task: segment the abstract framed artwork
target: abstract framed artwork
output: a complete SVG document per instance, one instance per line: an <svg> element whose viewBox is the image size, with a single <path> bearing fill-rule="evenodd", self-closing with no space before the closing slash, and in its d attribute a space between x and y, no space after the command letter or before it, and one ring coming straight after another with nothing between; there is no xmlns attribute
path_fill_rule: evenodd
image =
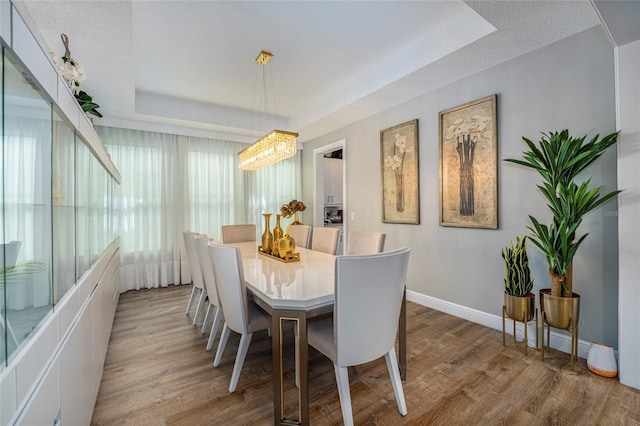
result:
<svg viewBox="0 0 640 426"><path fill-rule="evenodd" d="M439 112L439 125L440 223L441 226L498 229L498 187L497 164L497 98L495 94L455 107Z"/></svg>
<svg viewBox="0 0 640 426"><path fill-rule="evenodd" d="M418 150L418 119L414 120L380 131L381 149L382 201L382 222L389 223L420 224L419 179Z"/></svg>

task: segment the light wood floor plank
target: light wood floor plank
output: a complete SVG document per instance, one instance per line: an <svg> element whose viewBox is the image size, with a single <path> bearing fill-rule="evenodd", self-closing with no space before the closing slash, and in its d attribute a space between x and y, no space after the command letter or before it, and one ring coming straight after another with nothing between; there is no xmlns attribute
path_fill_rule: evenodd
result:
<svg viewBox="0 0 640 426"><path fill-rule="evenodd" d="M403 383L408 409L406 418L399 415L384 359L349 369L355 424L363 425L640 425L640 391L621 385L618 380L599 377L588 371L585 360L580 359L573 372L569 370L569 355L552 350L544 363L540 361L540 352L531 348L525 357L522 346L515 346L508 340L504 348L500 332L409 302L407 315L408 345L408 380ZM207 336L203 336L184 313L191 286L172 286L167 288L126 292L121 296L109 344L103 377L92 421L94 425L270 425L272 420L271 341L265 332L255 334L235 393L227 392L239 339L236 334L231 336L220 367L214 368L212 364L214 353L205 351ZM312 425L336 425L342 422L340 405L331 362L311 348L309 354L310 417ZM294 404L292 332L285 341L287 361L290 367L285 373L290 384L286 394L286 408L293 412Z"/></svg>

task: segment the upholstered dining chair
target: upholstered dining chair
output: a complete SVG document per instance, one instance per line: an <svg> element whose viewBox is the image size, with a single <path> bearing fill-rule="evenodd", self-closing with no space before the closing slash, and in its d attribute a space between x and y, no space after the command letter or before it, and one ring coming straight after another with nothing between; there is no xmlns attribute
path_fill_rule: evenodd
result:
<svg viewBox="0 0 640 426"><path fill-rule="evenodd" d="M189 231L184 231L183 234L184 243L186 248L188 261L191 271L191 275L193 286L192 290L186 310L186 314L189 314L198 292L200 292L200 298L193 319L193 325L196 326L200 315L204 306L207 296L207 292L204 283L195 243L195 239L196 233Z"/></svg>
<svg viewBox="0 0 640 426"><path fill-rule="evenodd" d="M380 253L384 251L384 246L386 234L378 232L354 230L348 232L348 238L347 242L346 255L362 255Z"/></svg>
<svg viewBox="0 0 640 426"><path fill-rule="evenodd" d="M410 251L408 247L385 253L357 256L340 256L336 259L335 270L335 300L333 317L308 323L308 343L333 361L344 425L353 425L353 420L347 367L363 364L384 356L390 376L399 411L403 416L407 414L407 410L395 350L395 342L405 285Z"/></svg>
<svg viewBox="0 0 640 426"><path fill-rule="evenodd" d="M271 317L252 302L248 301L240 247L223 245L210 242L208 248L224 317L224 324L213 365L219 367L227 341L231 331L235 331L241 335L238 351L236 357L229 388L229 392L235 391L243 364L254 332L270 329L271 323Z"/></svg>
<svg viewBox="0 0 640 426"><path fill-rule="evenodd" d="M298 247L309 248L311 233L311 226L305 225L292 225L289 229L289 234L295 241L295 246Z"/></svg>
<svg viewBox="0 0 640 426"><path fill-rule="evenodd" d="M213 320L206 348L207 351L211 350L216 336L223 319L222 311L220 307L219 298L212 266L208 251L208 242L217 240L211 239L206 234L198 234L195 239L198 257L201 267L205 288L206 288L209 302L205 316L201 332L204 334L209 321L213 314Z"/></svg>
<svg viewBox="0 0 640 426"><path fill-rule="evenodd" d="M337 228L327 227L314 227L313 229L311 245L311 249L335 255L337 251L338 243L341 230Z"/></svg>
<svg viewBox="0 0 640 426"><path fill-rule="evenodd" d="M222 226L222 239L224 244L256 241L256 224L238 224L236 225L226 225Z"/></svg>

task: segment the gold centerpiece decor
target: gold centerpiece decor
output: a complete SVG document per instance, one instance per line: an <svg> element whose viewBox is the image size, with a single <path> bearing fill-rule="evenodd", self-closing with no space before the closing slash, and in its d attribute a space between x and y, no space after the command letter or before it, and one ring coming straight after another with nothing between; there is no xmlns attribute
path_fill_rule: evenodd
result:
<svg viewBox="0 0 640 426"><path fill-rule="evenodd" d="M282 217L288 218L292 216L294 217L293 221L287 226L287 234L289 234L289 229L291 225L300 225L304 224L299 220L299 212L306 210L306 206L304 202L293 199L287 204L282 205L280 210Z"/></svg>
<svg viewBox="0 0 640 426"><path fill-rule="evenodd" d="M276 214L276 225L273 231L273 239L274 243L271 252L274 256L279 256L279 241L283 236L283 231L280 225L281 214Z"/></svg>
<svg viewBox="0 0 640 426"><path fill-rule="evenodd" d="M263 215L265 219L265 223L264 232L261 240L262 244L259 249L260 251L271 254L272 250L274 241L274 236L270 230L270 221L271 213L264 213Z"/></svg>

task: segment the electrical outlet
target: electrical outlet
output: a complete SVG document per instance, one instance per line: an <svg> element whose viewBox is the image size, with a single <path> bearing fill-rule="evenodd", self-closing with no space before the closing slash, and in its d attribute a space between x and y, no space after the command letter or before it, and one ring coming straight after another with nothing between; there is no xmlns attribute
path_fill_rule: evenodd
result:
<svg viewBox="0 0 640 426"><path fill-rule="evenodd" d="M355 220L355 212L351 212L351 220Z"/></svg>

